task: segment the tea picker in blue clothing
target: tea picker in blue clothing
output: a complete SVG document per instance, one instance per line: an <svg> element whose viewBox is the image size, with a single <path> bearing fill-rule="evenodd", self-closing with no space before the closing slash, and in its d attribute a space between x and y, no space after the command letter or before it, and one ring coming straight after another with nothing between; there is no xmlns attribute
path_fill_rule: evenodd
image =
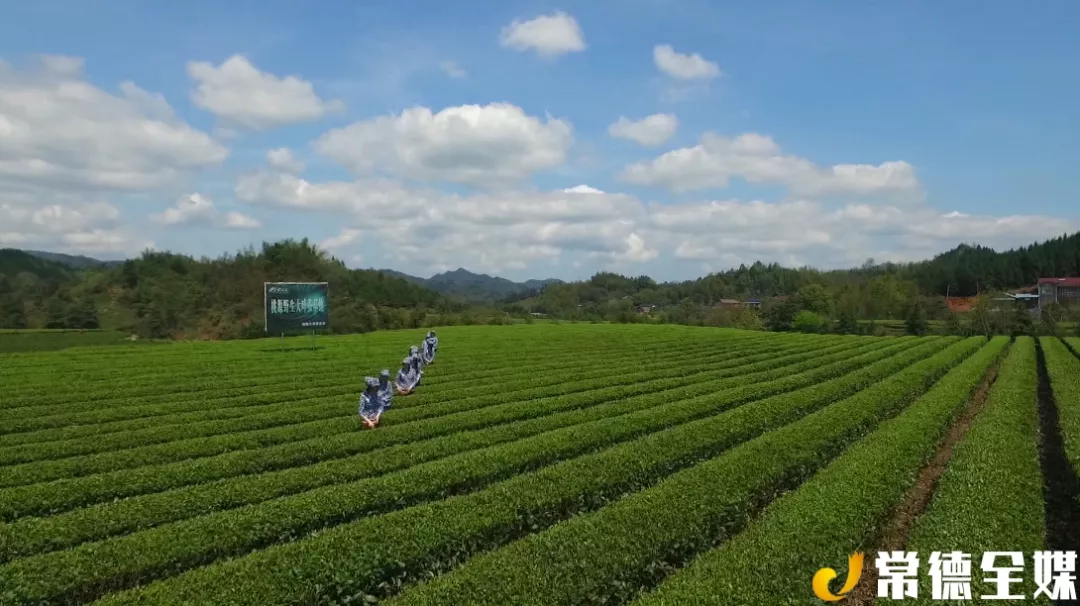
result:
<svg viewBox="0 0 1080 606"><path fill-rule="evenodd" d="M382 410L384 411L391 406L393 391L393 387L390 376L390 371L387 369L383 369L380 374L379 379L379 394L381 401Z"/></svg>
<svg viewBox="0 0 1080 606"><path fill-rule="evenodd" d="M425 365L430 365L434 360L437 347L437 340L435 339L433 331L429 331L422 343L422 358Z"/></svg>
<svg viewBox="0 0 1080 606"><path fill-rule="evenodd" d="M403 359L401 369L399 370L395 379L395 385L398 395L407 395L413 391L417 386L419 382L419 373L416 369L411 356Z"/></svg>
<svg viewBox="0 0 1080 606"><path fill-rule="evenodd" d="M378 425L382 411L382 399L379 393L379 380L372 377L365 377L366 390L360 396L359 413L360 417L367 428L374 428Z"/></svg>

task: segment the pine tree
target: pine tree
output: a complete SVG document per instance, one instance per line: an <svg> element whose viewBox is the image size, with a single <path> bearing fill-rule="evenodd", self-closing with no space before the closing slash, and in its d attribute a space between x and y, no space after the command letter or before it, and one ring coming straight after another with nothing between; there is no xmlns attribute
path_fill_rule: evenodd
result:
<svg viewBox="0 0 1080 606"><path fill-rule="evenodd" d="M928 333L928 322L925 309L920 301L916 300L911 306L905 322L906 329L908 334L922 336Z"/></svg>

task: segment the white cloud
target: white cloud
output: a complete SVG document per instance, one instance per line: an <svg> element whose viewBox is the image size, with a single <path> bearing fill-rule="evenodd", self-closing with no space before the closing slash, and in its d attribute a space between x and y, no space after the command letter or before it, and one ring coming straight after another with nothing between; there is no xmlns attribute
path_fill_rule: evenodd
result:
<svg viewBox="0 0 1080 606"><path fill-rule="evenodd" d="M1047 234L1080 228L1076 222L1035 215L1019 215L1000 217L944 213L925 205L907 207L855 204L833 209L816 202L801 200L773 203L758 201L747 202L730 200L650 207L650 232L657 245L673 249L676 257L685 260L704 261L721 268L757 260L778 262L793 266L805 264L829 268L852 267L869 257L882 261L915 261L929 258L962 242L973 242L1003 250L1045 239Z"/></svg>
<svg viewBox="0 0 1080 606"><path fill-rule="evenodd" d="M584 184L582 184L561 190L565 193L573 193L596 194L601 194L605 193L603 191Z"/></svg>
<svg viewBox="0 0 1080 606"><path fill-rule="evenodd" d="M82 59L71 57L45 57L23 72L0 60L0 189L5 185L41 186L50 189L109 189L132 190L151 188L168 183L187 170L220 164L228 156L228 150L208 135L192 128L179 119L161 95L148 92L127 81L120 85L120 95L111 95L84 80Z"/></svg>
<svg viewBox="0 0 1080 606"><path fill-rule="evenodd" d="M151 216L151 220L156 223L169 226L194 226L243 230L259 229L261 225L255 218L233 211L223 214L210 199L198 193L193 193L180 198L174 207L168 208L164 212Z"/></svg>
<svg viewBox="0 0 1080 606"><path fill-rule="evenodd" d="M662 114L658 113L646 117L638 121L634 121L622 116L608 128L609 136L633 141L644 146L657 146L662 144L672 137L678 128L678 118L672 114Z"/></svg>
<svg viewBox="0 0 1080 606"><path fill-rule="evenodd" d="M787 186L793 194L800 196L822 196L836 194L915 193L920 189L913 166L903 161L885 162L879 165L847 164L822 168L803 158L782 154L779 146L769 137L751 133L731 139L707 132L697 146L670 151L648 162L636 163L625 168L618 177L625 182L641 185L662 186L677 192L728 187L732 177L738 177L755 184L778 184Z"/></svg>
<svg viewBox="0 0 1080 606"><path fill-rule="evenodd" d="M721 71L716 63L705 59L699 54L681 54L675 51L671 45L655 45L653 52L653 58L655 66L666 75L679 80L709 80L721 76Z"/></svg>
<svg viewBox="0 0 1080 606"><path fill-rule="evenodd" d="M643 238L636 233L632 232L627 236L625 243L626 245L625 250L614 254L614 258L620 261L635 262L639 263L649 261L655 259L659 254L657 250L648 246Z"/></svg>
<svg viewBox="0 0 1080 606"><path fill-rule="evenodd" d="M344 110L344 103L339 100L324 101L315 93L312 83L295 76L280 77L259 70L244 56L234 55L216 67L208 62L188 62L187 67L188 76L198 85L192 93L192 100L197 106L210 112L228 124L254 130L264 130L289 124L315 121L327 114Z"/></svg>
<svg viewBox="0 0 1080 606"><path fill-rule="evenodd" d="M177 225L199 223L209 223L218 216L218 212L212 201L196 193L184 197L177 201L176 205L160 214L150 216L154 222L165 225Z"/></svg>
<svg viewBox="0 0 1080 606"><path fill-rule="evenodd" d="M135 254L154 244L126 227L117 207L109 201L109 194L144 192L177 183L187 172L220 165L230 153L223 145L180 120L162 95L146 91L131 82L121 82L116 93L104 91L85 80L83 58L45 55L20 68L0 60L0 245L87 254Z"/></svg>
<svg viewBox="0 0 1080 606"><path fill-rule="evenodd" d="M251 216L234 211L230 211L225 214L225 222L224 226L226 229L241 230L249 230L260 229L262 226L260 222Z"/></svg>
<svg viewBox="0 0 1080 606"><path fill-rule="evenodd" d="M410 108L395 116L385 116L329 131L314 143L316 150L360 175L379 172L407 178L477 185L505 185L520 181L537 172L557 167L565 162L567 153L573 141L572 128L569 123L550 117L546 121L526 114L519 106L502 103L450 107L436 113L425 107Z"/></svg>
<svg viewBox="0 0 1080 606"><path fill-rule="evenodd" d="M114 206L102 201L85 201L81 195L61 193L52 194L10 192L0 198L0 248L5 247L44 250L55 252L90 254L130 255L155 246L152 241L139 238L124 226L120 211Z"/></svg>
<svg viewBox="0 0 1080 606"><path fill-rule="evenodd" d="M262 171L242 177L236 186L236 197L244 202L341 215L352 230L331 240L332 245L357 241L362 236L377 239L396 262L415 264L435 272L447 264L491 272L523 268L532 263L556 259L565 254L587 257L606 264L646 258L655 253L643 235L634 233L634 225L641 224L643 207L631 196L593 191L483 194L460 196L424 189L415 189L384 180L314 183L293 176Z"/></svg>
<svg viewBox="0 0 1080 606"><path fill-rule="evenodd" d="M828 268L856 266L868 257L898 261L924 259L964 241L1002 248L1026 244L1063 231L1080 229L1076 223L1043 216L972 216L938 211L924 204L904 206L856 203L834 208L812 200L773 202L735 200L647 205L631 195L606 193L584 184L552 192L505 191L470 195L453 195L386 180L316 183L286 174L261 171L240 178L235 195L244 202L333 215L344 225L341 233L324 241L323 246L344 251L362 241L381 245L395 265L434 271L461 266L494 274L559 261L634 272L633 265L666 257L719 269L759 260L794 265L809 264ZM765 142L745 141L742 146L752 148Z"/></svg>
<svg viewBox="0 0 1080 606"><path fill-rule="evenodd" d="M549 15L543 15L528 21L515 20L501 30L500 43L504 47L522 51L533 50L542 56L549 57L586 50L586 46L581 28L573 17L560 11Z"/></svg>
<svg viewBox="0 0 1080 606"><path fill-rule="evenodd" d="M356 244L361 238L363 232L358 229L345 227L338 235L327 238L318 245L321 249L333 250L343 248Z"/></svg>
<svg viewBox="0 0 1080 606"><path fill-rule="evenodd" d="M446 60L441 62L440 63L440 68L449 78L459 79L467 76L467 72L454 61L450 60Z"/></svg>
<svg viewBox="0 0 1080 606"><path fill-rule="evenodd" d="M286 147L272 149L267 152L267 161L270 167L284 172L295 173L300 173L304 171L305 165L303 162L296 158L290 149Z"/></svg>

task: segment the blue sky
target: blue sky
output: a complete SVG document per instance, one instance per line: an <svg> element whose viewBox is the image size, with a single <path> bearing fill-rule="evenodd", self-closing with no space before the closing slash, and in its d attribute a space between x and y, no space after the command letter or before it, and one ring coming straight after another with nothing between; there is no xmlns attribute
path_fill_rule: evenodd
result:
<svg viewBox="0 0 1080 606"><path fill-rule="evenodd" d="M675 280L758 260L839 268L866 259L919 259L966 241L1006 248L1080 229L1080 189L1072 170L1080 154L1077 88L1080 81L1080 4L1049 0L1026 7L998 1L716 3L699 0L637 0L574 2L162 2L0 1L0 59L9 64L0 75L0 201L0 244L113 257L136 254L143 245L210 257L265 240L308 237L356 267L390 267L422 275L457 266L513 277L583 278L602 268ZM649 145L611 135L608 128L621 116L633 122L658 113L678 120L673 134ZM175 114L165 119L128 99L106 112L110 97L124 98L123 81L164 100ZM659 44L714 69L665 71L656 58ZM221 65L234 56L273 81L260 91ZM216 74L210 101L198 102L194 61ZM267 151L286 147L304 168L286 170L267 161ZM82 58L81 69L41 67L38 54ZM518 45L505 41L514 26L549 15L548 30L519 29ZM289 75L311 84L309 97L277 85ZM65 94L65 83L97 89L94 96ZM862 165L862 177L843 178L837 166ZM562 193L581 184L605 193ZM447 118L473 104L464 122ZM401 113L427 107L431 115Z"/></svg>

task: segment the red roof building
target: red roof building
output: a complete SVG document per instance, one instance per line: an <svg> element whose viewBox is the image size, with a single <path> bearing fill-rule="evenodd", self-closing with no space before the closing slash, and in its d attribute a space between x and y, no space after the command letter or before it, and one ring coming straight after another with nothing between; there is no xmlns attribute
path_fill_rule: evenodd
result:
<svg viewBox="0 0 1080 606"><path fill-rule="evenodd" d="M1039 310L1055 302L1062 305L1073 305L1080 304L1080 277L1063 277L1059 278L1040 278L1037 283L1039 299Z"/></svg>
<svg viewBox="0 0 1080 606"><path fill-rule="evenodd" d="M1061 278L1040 278L1037 284L1042 285L1046 284L1069 287L1080 287L1080 277L1065 277Z"/></svg>

